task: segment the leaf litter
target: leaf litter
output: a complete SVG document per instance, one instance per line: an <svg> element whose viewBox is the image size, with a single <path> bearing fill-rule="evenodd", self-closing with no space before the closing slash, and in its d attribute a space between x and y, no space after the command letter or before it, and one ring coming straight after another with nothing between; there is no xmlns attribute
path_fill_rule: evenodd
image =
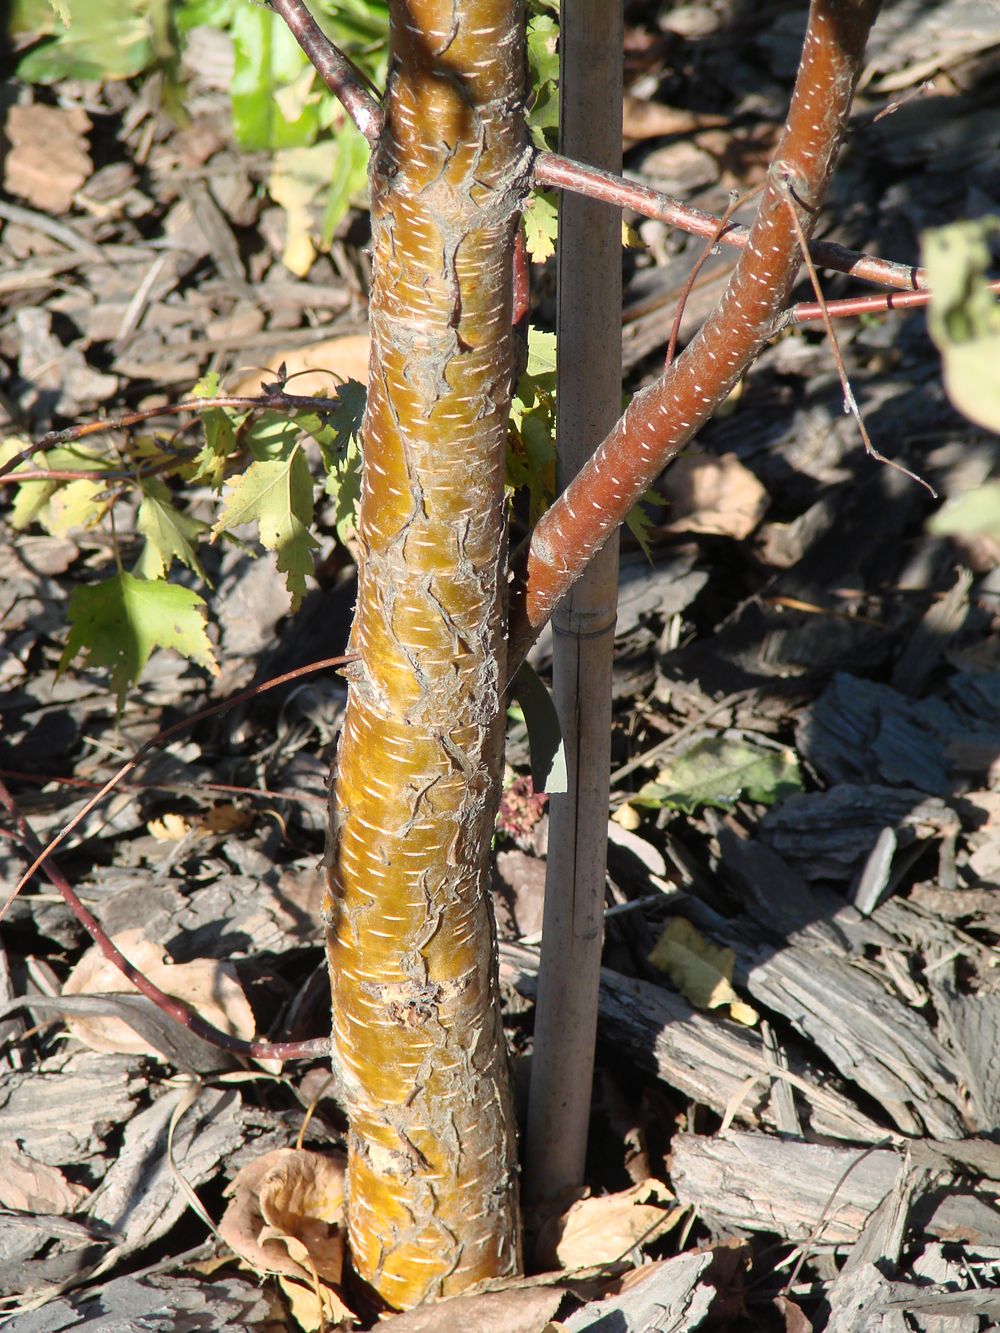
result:
<svg viewBox="0 0 1000 1333"><path fill-rule="evenodd" d="M840 412L840 388L821 337L807 331L778 338L652 503L653 563L625 546L614 687L617 819L611 851L587 1204L579 1235L596 1249L563 1246L558 1272L393 1319L398 1330L800 1326L803 1309L830 1327L865 1327L907 1309L916 1326L974 1329L999 1319L1000 1167L994 1142L1000 1103L993 974L1000 930L997 511L990 480L1000 467L1000 445L953 413L921 316L846 324L839 331L855 390L877 446L901 455L951 500L928 531L927 497L867 459ZM247 1276L189 1207L194 1190L217 1226L223 1192L262 1162L328 1162L345 1142L322 1062L286 1066L281 1078L219 1055L179 1032L144 999L89 984L76 996L86 936L42 880L12 906L0 948L0 1291L23 1333L97 1320L101 1326L268 1328L295 1312L302 1327L350 1321L333 1265L320 1271L313 1238L295 1237L295 1195L316 1187L308 1174L252 1197L243 1231L298 1264L292 1292ZM222 80L204 79L182 130L161 109L156 81L62 85L9 112L0 288L10 311L0 351L8 368L7 410L35 436L57 423L168 394L180 397L211 366L234 378L285 362L362 380L367 361L358 213L328 249L315 250L305 282L282 263L289 235L258 187L275 165L233 151ZM133 785L80 828L61 856L75 886L111 933L141 932L173 977L197 967L212 990L242 995L239 1028L286 1041L323 1035L330 1023L316 923L324 803L323 769L334 745L342 695L291 688L204 725L168 755L149 757ZM81 529L64 493L53 536L17 532L5 521L0 566L4 576L0 768L40 838L163 722L253 681L335 651L347 641L351 571L333 543L345 515L322 510L320 551L295 551L302 607L290 620L284 578L234 544L209 548L204 573L216 587L201 610L185 573L171 626L222 672L216 683L165 651L158 630L140 644L108 641L87 659L67 660L67 605L108 555L99 529ZM909 5L886 12L842 172L824 215L825 238L905 259L925 228L1000 208L986 116L995 116L994 38L981 5L937 6L932 54L917 38L932 17ZM798 16L789 11L769 31L730 27L706 6L678 6L660 21L641 6L629 12L634 165L673 170L693 204L721 212L730 190L757 179L781 111ZM500 834L498 894L508 1033L520 1069L529 1054L547 815L516 839ZM625 345L633 386L654 371L699 245L638 223L645 248L627 254ZM267 458L279 484L243 495L246 517L268 528L306 523L304 481L288 456ZM192 533L169 508L122 515L122 533L152 543L151 559L190 568ZM88 1050L79 1035L124 1020L140 1041L123 1052ZM149 656L119 715L107 690L122 654ZM682 338L714 298L727 261L713 260L686 311ZM43 179L36 170L41 116L58 116L60 150ZM659 939L682 938L668 979L649 960ZM872 114L931 75L942 81L875 123ZM16 843L4 838L2 870L9 887L25 864ZM667 772L679 798L628 800ZM507 750L514 779L529 763L515 728ZM611 1261L646 1244L646 1260L624 1276ZM707 1010L684 977L710 971ZM638 1144L649 1193L625 1164ZM564 1208L559 1227L574 1236L579 1203ZM753 104L762 135L747 133L739 117ZM716 764L686 777L691 754Z"/></svg>

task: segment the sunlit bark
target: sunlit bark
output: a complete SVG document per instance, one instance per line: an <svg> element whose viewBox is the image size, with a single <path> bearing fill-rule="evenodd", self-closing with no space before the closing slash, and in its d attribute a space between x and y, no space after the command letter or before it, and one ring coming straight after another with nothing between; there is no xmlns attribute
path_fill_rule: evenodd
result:
<svg viewBox="0 0 1000 1333"><path fill-rule="evenodd" d="M326 918L333 1001L333 1043L350 1123L348 1218L353 1266L392 1305L401 1309L516 1269L519 1263L515 1130L496 979L495 948L486 865L499 790L505 675L503 479L512 368L512 249L528 168L523 111L524 81L523 13L510 0L392 0L391 66L383 132L372 164L372 351L359 525L362 554L358 605L351 646L356 652L334 786Z"/></svg>

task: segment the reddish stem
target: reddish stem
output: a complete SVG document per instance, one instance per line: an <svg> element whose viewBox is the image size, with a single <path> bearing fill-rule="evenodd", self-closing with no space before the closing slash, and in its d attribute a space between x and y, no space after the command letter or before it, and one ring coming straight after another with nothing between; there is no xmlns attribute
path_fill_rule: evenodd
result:
<svg viewBox="0 0 1000 1333"><path fill-rule="evenodd" d="M791 195L807 239L827 189L847 120L868 32L878 7L876 0L812 0L802 57L786 123L750 235L719 306L685 350L656 383L639 392L590 461L538 523L532 535L525 566L517 571L518 587L511 603L509 670L515 670L555 606L659 473L713 414L778 327L799 266L799 243L785 201Z"/></svg>
<svg viewBox="0 0 1000 1333"><path fill-rule="evenodd" d="M256 1059L312 1058L329 1055L329 1041L325 1038L299 1043L248 1042L215 1028L181 1002L165 994L132 965L115 946L79 898L51 858L53 852L90 811L96 807L138 764L147 753L200 721L236 706L295 679L356 660L356 653L321 660L281 675L179 721L145 742L127 763L120 768L44 848L20 812L5 784L0 778L0 801L15 820L23 842L35 858L0 911L0 920L21 890L39 868L43 870L106 957L143 993L167 1013L203 1039L232 1052Z"/></svg>
<svg viewBox="0 0 1000 1333"><path fill-rule="evenodd" d="M571 190L663 222L680 230L744 250L750 242L751 228L741 225L730 226L719 234L721 219L645 185L574 161L552 152L539 152L534 159L533 174L535 185ZM922 269L854 251L834 243L814 241L810 243L810 253L817 266L846 273L865 281L898 289L920 289L926 286L926 274Z"/></svg>

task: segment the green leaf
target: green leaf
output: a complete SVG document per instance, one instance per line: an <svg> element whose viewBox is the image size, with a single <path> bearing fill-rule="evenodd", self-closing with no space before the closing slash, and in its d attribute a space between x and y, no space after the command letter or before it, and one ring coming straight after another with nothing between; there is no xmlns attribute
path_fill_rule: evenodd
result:
<svg viewBox="0 0 1000 1333"><path fill-rule="evenodd" d="M11 525L20 531L37 522L53 535L64 536L70 529L91 527L103 517L109 502L109 498L99 499L106 491L102 482L82 479L78 480L43 480L25 481L19 485L10 510ZM112 467L111 461L104 455L93 453L78 445L67 445L36 454L14 471L47 469L65 471L105 471Z"/></svg>
<svg viewBox="0 0 1000 1333"><path fill-rule="evenodd" d="M643 506L643 502L657 504L665 503L664 499L654 490L647 490L640 501L635 504L629 512L625 521L630 531L648 560L652 562L652 543L653 520Z"/></svg>
<svg viewBox="0 0 1000 1333"><path fill-rule="evenodd" d="M139 678L154 647L170 648L218 675L218 668L205 629L204 602L194 591L163 581L146 581L123 571L109 580L78 588L70 597L67 614L71 629L58 668L62 673L81 651L86 653L88 666L110 668L112 685L121 711L127 690Z"/></svg>
<svg viewBox="0 0 1000 1333"><path fill-rule="evenodd" d="M139 508L136 522L137 530L145 536L147 542L136 566L136 572L142 579L161 579L168 573L175 557L204 579L205 575L197 556L195 544L208 529L208 525L174 508L169 488L159 478L148 478L142 484L143 496Z"/></svg>
<svg viewBox="0 0 1000 1333"><path fill-rule="evenodd" d="M536 193L531 199L525 209L523 216L525 243L530 258L535 262L544 262L554 253L558 229L558 212L554 197L544 193Z"/></svg>
<svg viewBox="0 0 1000 1333"><path fill-rule="evenodd" d="M536 382L543 376L552 376L551 381L547 381L545 387L555 390L556 357L556 335L531 327L528 336L528 355L526 375Z"/></svg>
<svg viewBox="0 0 1000 1333"><path fill-rule="evenodd" d="M338 408L326 416L327 434L317 437L321 445L326 473L325 490L334 502L334 521L339 541L344 544L356 527L357 507L360 495L362 455L361 429L367 396L366 386L354 380L349 380L337 390Z"/></svg>
<svg viewBox="0 0 1000 1333"><path fill-rule="evenodd" d="M549 141L558 125L559 100L558 91L559 63L558 45L559 29L556 20L549 15L539 14L529 19L527 26L527 44L530 84L534 94L529 114L529 126L536 146L543 149L553 146Z"/></svg>
<svg viewBox="0 0 1000 1333"><path fill-rule="evenodd" d="M936 535L958 534L1000 536L1000 481L988 482L961 495L950 499L932 516L927 525L928 531Z"/></svg>
<svg viewBox="0 0 1000 1333"><path fill-rule="evenodd" d="M335 141L337 150L333 172L330 177L320 235L322 247L328 250L338 226L356 199L364 199L367 189L370 150L367 141L350 120L345 119L336 134Z"/></svg>
<svg viewBox="0 0 1000 1333"><path fill-rule="evenodd" d="M520 666L511 685L511 692L519 705L527 729L530 753L532 784L535 791L551 794L565 793L568 788L565 749L556 707L549 690L529 663L525 661Z"/></svg>
<svg viewBox="0 0 1000 1333"><path fill-rule="evenodd" d="M313 480L301 448L296 447L287 460L254 461L243 475L237 479L213 528L213 537L217 537L224 529L250 522L257 522L262 545L276 553L278 569L286 574L286 585L292 597L292 610L297 608L306 590L306 577L314 572L312 552L318 545L309 530L313 517Z"/></svg>
<svg viewBox="0 0 1000 1333"><path fill-rule="evenodd" d="M928 312L928 328L943 357L945 387L954 405L978 425L1000 433L1000 304L989 286L986 274L991 262L990 238L1000 233L1000 218L988 218L926 231L922 236L923 260L932 294Z"/></svg>
<svg viewBox="0 0 1000 1333"><path fill-rule="evenodd" d="M221 489L228 460L236 448L236 422L242 418L228 409L210 408L201 413L201 422L206 442L195 459L189 478L192 483L204 482L216 490ZM196 398L211 398L219 394L220 378L216 372L210 372L196 382L191 395Z"/></svg>
<svg viewBox="0 0 1000 1333"><path fill-rule="evenodd" d="M240 145L248 150L261 151L311 144L315 140L319 125L319 101L296 99L297 113L288 120L279 108L280 95L301 77L308 63L295 40L277 15L261 6L247 5L237 7L232 24L235 60L231 92L234 133Z"/></svg>
<svg viewBox="0 0 1000 1333"><path fill-rule="evenodd" d="M645 784L630 801L630 805L657 808L667 807L690 813L700 806L730 807L742 795L753 801L771 805L802 789L803 783L797 759L793 752L765 749L746 741L721 737L712 737L696 743L660 771L655 782Z"/></svg>
<svg viewBox="0 0 1000 1333"><path fill-rule="evenodd" d="M125 79L136 75L171 52L168 31L169 0L69 0L59 7L69 16L69 23L42 24L41 31L49 31L54 35L32 49L17 66L17 76L27 82L49 84L68 79L95 80Z"/></svg>

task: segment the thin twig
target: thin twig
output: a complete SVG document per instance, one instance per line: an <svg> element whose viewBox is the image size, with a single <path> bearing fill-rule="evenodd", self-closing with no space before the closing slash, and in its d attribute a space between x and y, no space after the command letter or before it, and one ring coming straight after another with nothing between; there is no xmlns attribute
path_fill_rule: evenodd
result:
<svg viewBox="0 0 1000 1333"><path fill-rule="evenodd" d="M125 958L81 900L52 858L52 853L89 812L97 806L141 760L145 754L198 722L289 682L318 671L343 665L356 659L356 654L346 654L312 663L258 685L230 699L202 710L163 730L142 745L128 762L120 768L44 848L18 807L5 783L0 777L0 802L12 817L23 844L36 857L0 910L0 921L20 891L37 870L42 869L80 923L99 947L104 956L143 994L167 1014L202 1039L225 1050L251 1058L283 1060L325 1056L329 1055L329 1040L325 1038L293 1043L248 1042L216 1028L181 1001L166 994Z"/></svg>
<svg viewBox="0 0 1000 1333"><path fill-rule="evenodd" d="M79 824L139 763L147 753L199 722L294 680L321 670L335 668L356 660L356 654L347 654L324 659L281 675L183 719L163 730L145 742L134 754L71 819L36 857L20 879L0 912L1 921L19 892L53 852Z"/></svg>
<svg viewBox="0 0 1000 1333"><path fill-rule="evenodd" d="M747 248L751 228L741 225L729 228L716 237L721 219L641 183L579 163L553 152L539 152L533 160L532 175L536 185L578 192L621 208L628 208L641 215L662 221L678 229L741 249ZM817 266L849 274L861 280L896 289L916 291L927 287L925 270L848 249L835 243L812 241L808 251Z"/></svg>
<svg viewBox="0 0 1000 1333"><path fill-rule="evenodd" d="M268 788L208 782L199 782L195 784L135 782L131 783L119 782L119 790L146 792L163 792L196 796L207 793L277 800L306 805L327 805L327 797L309 793L276 791ZM102 784L96 781L58 775L30 773L0 767L0 779L40 785L56 784L68 787L92 791L98 789ZM0 835L4 835L6 831L0 828Z"/></svg>
<svg viewBox="0 0 1000 1333"><path fill-rule="evenodd" d="M905 292L896 291L878 295L858 296L825 302L825 307L818 303L802 302L790 308L783 320L784 325L804 323L824 318L824 309L832 318L855 317L867 314L883 314L895 311L905 312L925 306L933 299L933 292L926 288L917 291ZM988 284L988 289L1000 294L1000 280L994 280Z"/></svg>
<svg viewBox="0 0 1000 1333"><path fill-rule="evenodd" d="M321 413L337 411L341 405L338 399L289 394L282 389L251 396L229 395L190 399L174 404L165 404L124 414L119 417L102 419L47 433L0 465L0 481L37 452L105 432L128 429L161 415L172 415L186 411L199 412L214 408L228 408L239 411L312 411Z"/></svg>
<svg viewBox="0 0 1000 1333"><path fill-rule="evenodd" d="M269 5L282 19L328 88L340 101L351 120L373 148L378 141L383 121L381 107L369 89L371 85L360 69L327 37L301 0L268 0Z"/></svg>
<svg viewBox="0 0 1000 1333"><path fill-rule="evenodd" d="M44 849L39 858L45 873L76 918L98 946L102 953L134 986L163 1012L201 1039L216 1047L254 1059L322 1058L329 1054L329 1042L326 1038L297 1043L274 1043L244 1040L215 1027L181 1000L167 994L154 984L121 953L75 892L58 866ZM0 801L14 820L23 844L30 852L40 848L40 843L27 821L19 810L4 782L0 779ZM20 884L3 909L7 909L19 890Z"/></svg>
<svg viewBox="0 0 1000 1333"><path fill-rule="evenodd" d="M741 197L734 191L731 195L730 201L713 235L709 237L706 244L691 270L678 298L664 363L665 369L670 367L675 355L684 308L699 273L712 254L719 241L723 239L731 218L738 209L759 191L755 190Z"/></svg>
<svg viewBox="0 0 1000 1333"><path fill-rule="evenodd" d="M925 488L933 498L937 498L937 493L927 481L900 463L881 454L875 447L868 433L850 383L832 320L828 312L814 263L809 253L808 245L793 200L793 192L789 179L785 175L779 186L787 207L822 315L843 392L845 412L854 417L867 453L873 459L899 471ZM803 201L795 195L795 201L802 205Z"/></svg>

